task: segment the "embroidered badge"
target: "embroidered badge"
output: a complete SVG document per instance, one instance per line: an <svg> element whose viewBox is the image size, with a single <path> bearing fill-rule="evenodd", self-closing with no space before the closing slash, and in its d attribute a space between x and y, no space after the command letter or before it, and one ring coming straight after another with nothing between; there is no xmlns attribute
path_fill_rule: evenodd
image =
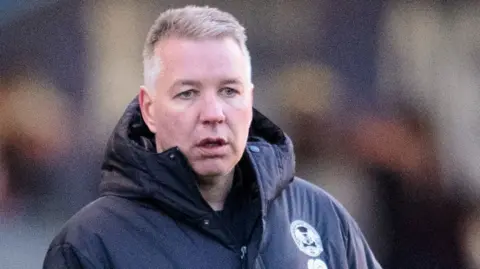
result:
<svg viewBox="0 0 480 269"><path fill-rule="evenodd" d="M310 269L328 269L327 266L322 260L318 259L311 259L308 261L307 268Z"/></svg>
<svg viewBox="0 0 480 269"><path fill-rule="evenodd" d="M304 221L300 220L296 220L291 223L290 228L291 234L294 241L299 249L306 254L311 257L316 257L320 255L323 251L323 247L320 236L316 230L309 224Z"/></svg>

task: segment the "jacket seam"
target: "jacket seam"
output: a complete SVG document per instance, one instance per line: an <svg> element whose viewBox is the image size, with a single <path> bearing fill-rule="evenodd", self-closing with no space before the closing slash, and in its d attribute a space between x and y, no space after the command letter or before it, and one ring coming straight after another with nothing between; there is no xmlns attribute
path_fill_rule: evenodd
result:
<svg viewBox="0 0 480 269"><path fill-rule="evenodd" d="M63 243L52 247L51 249L53 249L56 247L62 248L62 250L65 248L70 248L73 250L74 254L81 258L83 264L83 261L87 262L89 267L95 268L95 266L92 261L83 254L81 253L79 249L70 243Z"/></svg>
<svg viewBox="0 0 480 269"><path fill-rule="evenodd" d="M264 264L263 259L261 256L262 255L258 255L258 264L260 267L260 269L264 269L266 268Z"/></svg>
<svg viewBox="0 0 480 269"><path fill-rule="evenodd" d="M348 247L348 236L349 235L345 234L347 230L346 227L346 223L345 225L344 221L340 215L339 209L337 208L332 200L330 200L330 203L333 208L341 227L342 237L344 242L345 250L348 251L347 249Z"/></svg>

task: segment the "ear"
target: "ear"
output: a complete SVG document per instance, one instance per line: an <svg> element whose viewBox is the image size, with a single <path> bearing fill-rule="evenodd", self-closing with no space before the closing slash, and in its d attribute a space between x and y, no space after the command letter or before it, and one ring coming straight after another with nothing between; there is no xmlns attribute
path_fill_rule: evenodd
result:
<svg viewBox="0 0 480 269"><path fill-rule="evenodd" d="M149 129L152 133L156 133L155 118L155 117L154 94L149 91L145 86L141 86L140 88L139 99L139 103L142 117Z"/></svg>
<svg viewBox="0 0 480 269"><path fill-rule="evenodd" d="M252 84L251 83L250 97L252 101L252 106L254 103L254 92L255 86Z"/></svg>

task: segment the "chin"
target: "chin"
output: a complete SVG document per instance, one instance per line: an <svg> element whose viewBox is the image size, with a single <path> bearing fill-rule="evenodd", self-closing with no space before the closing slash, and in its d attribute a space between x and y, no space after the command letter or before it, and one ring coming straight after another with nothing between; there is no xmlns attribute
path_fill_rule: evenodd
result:
<svg viewBox="0 0 480 269"><path fill-rule="evenodd" d="M208 171L206 172L197 173L197 174L199 178L208 179L220 178L226 174L214 171Z"/></svg>
<svg viewBox="0 0 480 269"><path fill-rule="evenodd" d="M198 175L202 177L215 177L224 176L228 174L232 171L234 166L224 164L214 163L209 163L201 162L203 163L198 163L193 165L193 169L197 174Z"/></svg>

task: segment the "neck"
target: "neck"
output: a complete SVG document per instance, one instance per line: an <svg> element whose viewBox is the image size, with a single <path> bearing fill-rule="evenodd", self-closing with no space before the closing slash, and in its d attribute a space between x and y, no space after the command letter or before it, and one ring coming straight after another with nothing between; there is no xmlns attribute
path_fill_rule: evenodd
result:
<svg viewBox="0 0 480 269"><path fill-rule="evenodd" d="M199 189L201 194L205 200L215 212L223 209L225 201L231 188L233 183L234 171L233 171L226 175L211 177L201 177L198 183Z"/></svg>

